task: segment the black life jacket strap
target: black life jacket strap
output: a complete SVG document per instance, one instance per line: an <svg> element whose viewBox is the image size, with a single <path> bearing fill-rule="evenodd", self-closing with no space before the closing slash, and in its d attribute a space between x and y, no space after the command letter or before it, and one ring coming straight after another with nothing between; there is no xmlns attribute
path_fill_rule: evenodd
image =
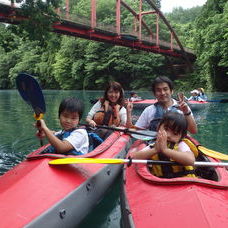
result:
<svg viewBox="0 0 228 228"><path fill-rule="evenodd" d="M171 165L165 165L161 167L163 168L162 169L163 177L167 177L166 176L173 173L173 170ZM161 153L159 153L158 156L159 160L162 161L170 161L170 159L168 157Z"/></svg>

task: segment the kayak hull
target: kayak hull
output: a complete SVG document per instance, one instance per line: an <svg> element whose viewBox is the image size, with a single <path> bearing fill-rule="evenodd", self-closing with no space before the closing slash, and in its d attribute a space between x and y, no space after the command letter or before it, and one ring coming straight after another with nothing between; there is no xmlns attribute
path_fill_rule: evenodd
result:
<svg viewBox="0 0 228 228"><path fill-rule="evenodd" d="M43 154L38 153L45 148L45 146L30 154L27 159L2 176L0 178L0 196L1 204L0 223L1 227L76 227L102 198L107 190L111 185L122 170L123 165L87 164L73 164L54 166L47 163L53 158L63 158L65 155ZM92 157L96 158L115 157L122 158L125 156L130 144L130 140L129 136L114 132L108 139L93 151L86 155L79 157Z"/></svg>
<svg viewBox="0 0 228 228"><path fill-rule="evenodd" d="M151 174L150 173L146 165L132 165L132 166L124 168L124 174L121 195L122 222L124 227L142 227L146 228L157 227L207 227L216 227L223 228L227 227L228 223L227 210L228 212L228 174L226 168L216 168L217 177L217 181L195 178L188 178L186 177L169 179L156 177ZM133 145L131 149L140 149L145 146L139 143ZM209 160L214 161L214 159Z"/></svg>
<svg viewBox="0 0 228 228"><path fill-rule="evenodd" d="M192 111L199 111L204 109L208 107L209 106L209 102L205 101L188 101L188 104Z"/></svg>

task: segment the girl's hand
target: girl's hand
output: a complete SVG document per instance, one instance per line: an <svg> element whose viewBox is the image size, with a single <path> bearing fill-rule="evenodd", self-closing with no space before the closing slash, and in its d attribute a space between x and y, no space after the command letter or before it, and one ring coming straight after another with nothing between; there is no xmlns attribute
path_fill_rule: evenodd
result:
<svg viewBox="0 0 228 228"><path fill-rule="evenodd" d="M155 146L156 150L158 153L163 152L167 149L167 134L163 127L161 127L158 132L157 137L157 138Z"/></svg>
<svg viewBox="0 0 228 228"><path fill-rule="evenodd" d="M130 100L127 100L126 105L126 107L127 113L131 113L133 109L133 105L131 101L130 103Z"/></svg>

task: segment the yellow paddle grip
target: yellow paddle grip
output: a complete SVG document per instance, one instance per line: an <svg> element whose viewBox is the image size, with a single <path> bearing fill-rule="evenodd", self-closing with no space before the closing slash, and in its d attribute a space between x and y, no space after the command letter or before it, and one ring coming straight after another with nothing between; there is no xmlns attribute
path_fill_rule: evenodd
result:
<svg viewBox="0 0 228 228"><path fill-rule="evenodd" d="M38 116L35 112L34 114L34 118L37 120L39 120L43 118L44 114L42 113L41 112Z"/></svg>
<svg viewBox="0 0 228 228"><path fill-rule="evenodd" d="M104 159L92 158L65 158L61 159L57 159L49 161L49 164L56 165L70 164L74 164L79 163L77 164L84 163L92 163L109 164L120 164L124 163L124 160L122 159L110 159L102 158Z"/></svg>

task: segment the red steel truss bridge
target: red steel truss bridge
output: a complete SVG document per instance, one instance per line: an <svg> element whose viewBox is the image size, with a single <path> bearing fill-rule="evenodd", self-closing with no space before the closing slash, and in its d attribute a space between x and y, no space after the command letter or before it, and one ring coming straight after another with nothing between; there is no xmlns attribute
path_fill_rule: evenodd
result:
<svg viewBox="0 0 228 228"><path fill-rule="evenodd" d="M90 12L88 17L71 13L70 4L70 0L66 0L65 6L56 10L61 19L53 24L53 31L57 33L93 40L131 48L159 54L169 57L177 58L179 63L172 66L181 66L185 68L191 69L196 57L192 50L183 47L176 33L162 13L151 0L136 0L134 6L134 7L128 4L123 0L108 0L113 7L114 11L110 17L113 17L113 24L105 24L99 22L99 14L97 11L97 2L100 0L86 0L90 6ZM22 17L20 13L20 8L12 4L1 3L1 0L0 1L0 22L15 24L19 24L21 20L28 20L28 18ZM128 17L132 17L132 23L126 27L123 25L126 15ZM135 10L135 4L137 4L137 10Z"/></svg>

